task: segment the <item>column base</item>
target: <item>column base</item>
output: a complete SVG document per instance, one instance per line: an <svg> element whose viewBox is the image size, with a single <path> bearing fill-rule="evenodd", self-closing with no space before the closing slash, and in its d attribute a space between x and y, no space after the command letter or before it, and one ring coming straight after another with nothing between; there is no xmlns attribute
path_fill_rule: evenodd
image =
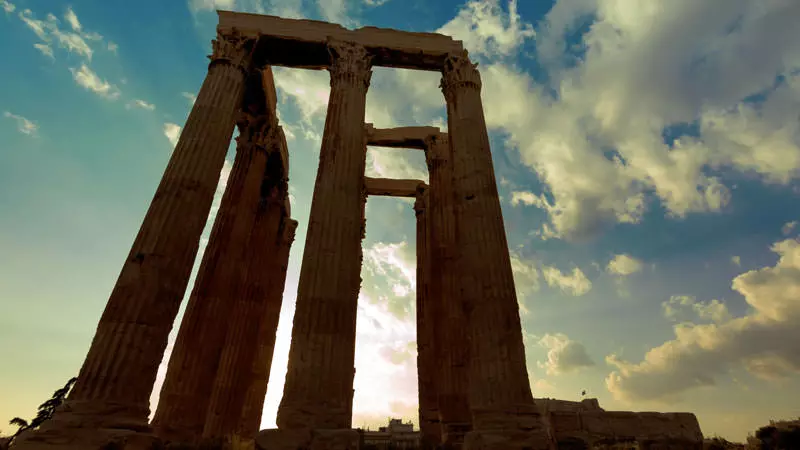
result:
<svg viewBox="0 0 800 450"><path fill-rule="evenodd" d="M557 450L558 447L554 438L551 433L551 428L547 422L547 418L542 416L534 405L528 404L518 404L504 410L473 408L473 430L467 433L464 440L463 450Z"/></svg>
<svg viewBox="0 0 800 450"><path fill-rule="evenodd" d="M51 419L43 423L38 429L22 433L15 441L13 448L19 450L150 450L160 445L160 440L154 436L147 422L148 410L126 405L98 402L68 401L58 408Z"/></svg>
<svg viewBox="0 0 800 450"><path fill-rule="evenodd" d="M292 430L269 429L260 431L255 440L255 450L358 450L360 447L361 435L356 429L346 429Z"/></svg>
<svg viewBox="0 0 800 450"><path fill-rule="evenodd" d="M24 433L15 440L12 449L17 450L159 450L163 447L159 439L152 435L126 430L79 428L66 429L44 428Z"/></svg>
<svg viewBox="0 0 800 450"><path fill-rule="evenodd" d="M554 450L558 449L545 433L538 432L531 430L482 430L478 431L471 431L465 435L463 449L466 450Z"/></svg>
<svg viewBox="0 0 800 450"><path fill-rule="evenodd" d="M442 435L440 450L461 449L463 445L466 434L470 432L472 428L471 423L449 423L442 426Z"/></svg>

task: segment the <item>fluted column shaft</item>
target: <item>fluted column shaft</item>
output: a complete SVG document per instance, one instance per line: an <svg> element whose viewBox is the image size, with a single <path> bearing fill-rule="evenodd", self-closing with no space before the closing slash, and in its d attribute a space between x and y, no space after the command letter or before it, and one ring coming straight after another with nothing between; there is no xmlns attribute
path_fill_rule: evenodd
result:
<svg viewBox="0 0 800 450"><path fill-rule="evenodd" d="M234 113L240 104L251 42L238 36L219 36L213 42L214 50L208 72L188 119L101 318L91 346L69 398L71 410L76 412L84 408L108 419L121 415L137 422L147 423L150 396L158 368L167 344L167 339L184 294L233 130Z"/></svg>
<svg viewBox="0 0 800 450"><path fill-rule="evenodd" d="M437 353L437 344L435 340L435 328L440 325L438 318L440 298L430 296L431 269L434 262L431 259L431 227L429 201L430 189L420 188L417 193L416 201L414 207L416 218L416 278L417 358L419 402L419 422L422 448L426 450L435 449L441 441L441 432L439 418L437 385L439 380Z"/></svg>
<svg viewBox="0 0 800 450"><path fill-rule="evenodd" d="M430 136L426 141L426 156L430 180L430 206L431 250L432 255L430 295L439 306L435 338L437 343L438 382L437 387L439 420L441 428L442 443L449 448L461 446L465 432L470 430L471 418L468 395L468 371L469 367L468 324L462 296L458 288L460 275L456 272L459 255L457 236L456 200L453 173L454 156L447 134Z"/></svg>
<svg viewBox="0 0 800 450"><path fill-rule="evenodd" d="M278 411L277 422L280 429L347 429L351 428L357 304L360 282L363 177L365 168L365 147L364 122L366 95L371 73L371 64L364 48L353 44L332 43L330 47L332 59L330 68L331 89L317 175L300 275L284 394Z"/></svg>
<svg viewBox="0 0 800 450"><path fill-rule="evenodd" d="M238 298L246 279L246 257L260 196L262 181L267 162L265 146L269 143L270 124L263 120L243 115L239 122L240 134L237 140L237 153L211 234L168 366L153 424L159 435L172 440L193 442L202 436L213 386L232 312L231 304Z"/></svg>
<svg viewBox="0 0 800 450"><path fill-rule="evenodd" d="M294 240L298 222L284 217L279 241L277 247L273 250L275 255L270 262L268 268L263 269L261 275L262 282L266 290L264 306L259 322L260 326L257 339L257 350L250 373L249 382L242 409L239 424L238 434L247 439L252 438L259 431L270 374L276 339L276 333L279 321L291 247ZM247 373L246 368L242 367L243 372Z"/></svg>
<svg viewBox="0 0 800 450"><path fill-rule="evenodd" d="M245 257L241 264L246 267L246 278L229 302L228 307L232 310L212 389L203 432L203 438L225 438L235 435L241 438L253 438L258 429L251 431L248 436L240 436L239 429L246 396L251 383L252 371L259 348L260 331L265 309L271 302L280 305L280 298L267 298L271 278L283 278L278 270L285 261L278 261L278 250L285 223L284 197L287 191L286 178L281 170L274 170L282 167L279 145L282 140L278 131L274 133L270 145L270 159L260 182L261 198L257 214L253 217L254 221ZM273 339L278 324L276 319L271 332Z"/></svg>
<svg viewBox="0 0 800 450"><path fill-rule="evenodd" d="M533 407L533 399L527 374L519 311L501 209L480 93L481 84L479 72L465 53L447 58L443 72L442 89L447 101L449 139L454 156L453 166L457 203L460 284L462 297L467 309L470 330L469 397L473 420L473 431L465 438L465 448L538 448L541 442L531 437L544 432ZM502 437L506 442L490 445L487 440Z"/></svg>

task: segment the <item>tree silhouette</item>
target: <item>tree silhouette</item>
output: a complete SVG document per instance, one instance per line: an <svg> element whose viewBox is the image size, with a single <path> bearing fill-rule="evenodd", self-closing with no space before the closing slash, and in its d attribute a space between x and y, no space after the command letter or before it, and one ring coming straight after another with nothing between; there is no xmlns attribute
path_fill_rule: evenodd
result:
<svg viewBox="0 0 800 450"><path fill-rule="evenodd" d="M15 417L9 421L9 424L12 425L16 426L19 428L25 428L29 426L29 425L28 421L19 417Z"/></svg>
<svg viewBox="0 0 800 450"><path fill-rule="evenodd" d="M37 415L29 422L19 417L12 418L9 423L18 427L17 431L11 437L11 443L24 431L37 429L43 423L51 418L57 407L63 403L67 395L71 389L77 378L73 377L61 388L55 391L52 396L38 407Z"/></svg>

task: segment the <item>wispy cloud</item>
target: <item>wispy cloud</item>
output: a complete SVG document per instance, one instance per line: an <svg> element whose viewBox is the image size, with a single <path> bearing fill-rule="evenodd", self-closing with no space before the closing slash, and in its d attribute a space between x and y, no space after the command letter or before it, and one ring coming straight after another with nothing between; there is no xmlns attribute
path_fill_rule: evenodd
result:
<svg viewBox="0 0 800 450"><path fill-rule="evenodd" d="M85 61L78 67L69 68L77 84L103 97L114 100L120 96L120 90L114 85L98 76L89 66L96 48L106 49L116 53L117 45L111 42L106 42L103 36L95 31L87 31L70 5L65 12L63 18L69 28L62 27L58 17L52 13L47 13L44 19L40 19L29 9L24 9L18 13L19 19L39 38L40 42L35 43L34 47L41 53L52 60L56 60L55 49L61 49L81 57ZM7 2L3 6L8 13L15 10L14 6Z"/></svg>
<svg viewBox="0 0 800 450"><path fill-rule="evenodd" d="M134 99L125 106L129 109L136 108L152 111L155 110L155 105L140 99Z"/></svg>
<svg viewBox="0 0 800 450"><path fill-rule="evenodd" d="M37 137L38 133L39 126L33 121L29 119L19 115L14 114L6 110L3 115L3 116L16 122L17 127L17 131L21 133L33 137Z"/></svg>
<svg viewBox="0 0 800 450"><path fill-rule="evenodd" d="M53 52L53 48L49 44L43 43L37 43L33 46L38 50L44 55L48 57L53 60L55 60L55 57Z"/></svg>
<svg viewBox="0 0 800 450"><path fill-rule="evenodd" d="M7 0L0 0L0 7L2 7L5 12L5 13L9 14L14 12L16 8L16 6L12 3Z"/></svg>
<svg viewBox="0 0 800 450"><path fill-rule="evenodd" d="M25 9L18 14L20 18L37 36L42 42L48 46L54 44L63 49L86 58L89 62L92 58L93 50L87 41L93 41L102 40L102 36L93 32L85 32L81 29L81 25L77 17L72 9L68 8L64 19L71 25L72 30L64 30L60 28L58 18L52 13L48 14L44 20L37 19L34 14L30 9Z"/></svg>
<svg viewBox="0 0 800 450"><path fill-rule="evenodd" d="M80 32L82 28L77 16L74 12L71 7L67 7L67 10L64 16L65 20L69 23L73 31Z"/></svg>
<svg viewBox="0 0 800 450"><path fill-rule="evenodd" d="M188 92L182 92L181 95L185 98L187 99L191 106L193 106L196 100L196 95L192 93Z"/></svg>
<svg viewBox="0 0 800 450"><path fill-rule="evenodd" d="M115 100L120 96L120 92L117 87L102 79L85 64L83 64L78 68L70 68L70 69L77 84L92 92L93 92L100 96L111 100Z"/></svg>

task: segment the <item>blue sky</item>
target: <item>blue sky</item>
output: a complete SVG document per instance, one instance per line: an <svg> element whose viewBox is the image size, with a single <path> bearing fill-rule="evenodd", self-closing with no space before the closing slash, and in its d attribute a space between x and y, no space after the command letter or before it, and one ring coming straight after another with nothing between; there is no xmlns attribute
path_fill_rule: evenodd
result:
<svg viewBox="0 0 800 450"><path fill-rule="evenodd" d="M79 369L98 319L204 76L218 8L327 20L353 27L368 25L418 31L440 31L463 41L482 71L484 101L521 311L534 396L577 400L584 388L608 410L696 411L704 432L737 439L771 419L800 416L796 399L800 389L800 243L797 239L800 199L800 42L796 29L800 5L792 0L677 0L663 3L622 0L535 1L265 0L74 1L0 0L0 80L0 359L6 362L0 376L0 431L12 416L32 416L37 405ZM378 426L390 415L416 420L414 300L414 215L409 200L378 198L368 200L362 293L359 308L354 424ZM328 94L326 72L275 69L280 118L289 138L293 215L300 223L292 254L263 424L272 427L283 384L294 300ZM431 125L447 128L437 74L376 68L368 97L367 120L376 126ZM368 175L427 179L422 153L411 150L369 149ZM217 194L221 194L230 164L225 164Z"/></svg>

